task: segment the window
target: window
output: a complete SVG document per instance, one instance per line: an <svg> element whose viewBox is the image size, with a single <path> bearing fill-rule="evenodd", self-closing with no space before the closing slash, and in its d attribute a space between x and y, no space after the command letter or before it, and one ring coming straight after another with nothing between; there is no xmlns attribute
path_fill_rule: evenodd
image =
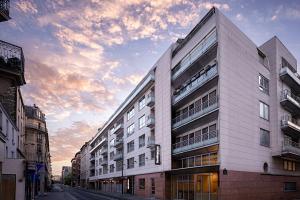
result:
<svg viewBox="0 0 300 200"><path fill-rule="evenodd" d="M262 129L260 129L260 144L261 146L270 147L270 132L266 130Z"/></svg>
<svg viewBox="0 0 300 200"><path fill-rule="evenodd" d="M155 194L155 179L153 178L151 178L151 194Z"/></svg>
<svg viewBox="0 0 300 200"><path fill-rule="evenodd" d="M128 143L127 144L127 153L134 151L134 140L133 140Z"/></svg>
<svg viewBox="0 0 300 200"><path fill-rule="evenodd" d="M102 168L99 168L99 175L102 175Z"/></svg>
<svg viewBox="0 0 300 200"><path fill-rule="evenodd" d="M139 166L142 167L140 166L145 166L145 153L140 155L139 156Z"/></svg>
<svg viewBox="0 0 300 200"><path fill-rule="evenodd" d="M127 120L131 119L134 115L135 114L134 109L134 107L132 107L127 113Z"/></svg>
<svg viewBox="0 0 300 200"><path fill-rule="evenodd" d="M293 161L288 160L284 160L283 162L284 166L284 170L291 171L295 171L296 169L296 163Z"/></svg>
<svg viewBox="0 0 300 200"><path fill-rule="evenodd" d="M130 169L134 168L134 157L127 159L127 169Z"/></svg>
<svg viewBox="0 0 300 200"><path fill-rule="evenodd" d="M117 161L116 164L116 171L121 171L122 169L122 164L123 166L122 162L124 161L120 160L122 161Z"/></svg>
<svg viewBox="0 0 300 200"><path fill-rule="evenodd" d="M145 189L145 179L143 178L144 179L139 179L139 189Z"/></svg>
<svg viewBox="0 0 300 200"><path fill-rule="evenodd" d="M285 182L284 185L284 191L286 192L290 192L298 190L295 188L297 188L296 185L297 187L296 182Z"/></svg>
<svg viewBox="0 0 300 200"><path fill-rule="evenodd" d="M142 110L145 106L145 96L143 96L139 101L139 110Z"/></svg>
<svg viewBox="0 0 300 200"><path fill-rule="evenodd" d="M114 155L114 151L110 152L110 160L113 160Z"/></svg>
<svg viewBox="0 0 300 200"><path fill-rule="evenodd" d="M155 151L153 151L155 150L151 151L151 160L154 160L155 158Z"/></svg>
<svg viewBox="0 0 300 200"><path fill-rule="evenodd" d="M139 148L146 146L145 145L145 134L139 137Z"/></svg>
<svg viewBox="0 0 300 200"><path fill-rule="evenodd" d="M259 103L260 107L260 117L264 119L269 120L269 105L266 104L260 101Z"/></svg>
<svg viewBox="0 0 300 200"><path fill-rule="evenodd" d="M140 119L139 117L139 127L140 129L144 127L145 125L146 119L144 114Z"/></svg>
<svg viewBox="0 0 300 200"><path fill-rule="evenodd" d="M127 128L127 136L129 136L133 134L134 132L134 123L132 124L128 127Z"/></svg>
<svg viewBox="0 0 300 200"><path fill-rule="evenodd" d="M113 173L114 171L114 164L111 164L110 167L110 173Z"/></svg>
<svg viewBox="0 0 300 200"><path fill-rule="evenodd" d="M263 75L259 74L259 89L263 92L267 94L269 94L269 80L265 77Z"/></svg>

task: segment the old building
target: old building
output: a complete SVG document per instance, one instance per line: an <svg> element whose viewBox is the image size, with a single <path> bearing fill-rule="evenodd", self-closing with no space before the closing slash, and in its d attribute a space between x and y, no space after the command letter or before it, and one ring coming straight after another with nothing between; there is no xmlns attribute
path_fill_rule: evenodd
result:
<svg viewBox="0 0 300 200"><path fill-rule="evenodd" d="M25 146L25 153L27 161L27 195L34 196L38 194L42 194L49 189L51 182L51 163L49 145L49 139L45 115L36 105L31 106L25 106L26 116L26 123Z"/></svg>
<svg viewBox="0 0 300 200"><path fill-rule="evenodd" d="M76 153L74 157L71 161L72 170L71 171L72 176L71 181L71 185L74 186L80 186L80 171L81 173L80 169L81 159L81 155L80 151Z"/></svg>
<svg viewBox="0 0 300 200"><path fill-rule="evenodd" d="M231 200L247 198L252 199L292 199L300 196L300 150L299 146L300 130L299 120L300 110L300 77L297 73L297 63L294 57L278 38L274 37L258 47L217 9L212 8L186 37L171 45L154 65L149 72L91 140L90 178L89 182L96 190L128 193L144 197L156 197L160 199L214 199Z"/></svg>
<svg viewBox="0 0 300 200"><path fill-rule="evenodd" d="M80 186L84 188L87 188L89 184L88 182L90 169L89 170L90 162L90 152L89 154L90 147L89 142L87 142L81 147L80 152L81 157L80 160Z"/></svg>

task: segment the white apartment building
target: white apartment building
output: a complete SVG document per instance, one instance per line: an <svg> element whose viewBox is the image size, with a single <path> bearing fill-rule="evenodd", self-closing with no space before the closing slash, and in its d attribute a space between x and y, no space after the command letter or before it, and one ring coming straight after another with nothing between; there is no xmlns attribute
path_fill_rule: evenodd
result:
<svg viewBox="0 0 300 200"><path fill-rule="evenodd" d="M169 47L144 78L91 140L90 186L103 191L128 193L143 197L155 197L161 199L213 200L258 199L292 199L300 196L300 119L300 77L297 73L297 61L276 36L258 47L227 18L217 9L213 7L184 39L180 39Z"/></svg>

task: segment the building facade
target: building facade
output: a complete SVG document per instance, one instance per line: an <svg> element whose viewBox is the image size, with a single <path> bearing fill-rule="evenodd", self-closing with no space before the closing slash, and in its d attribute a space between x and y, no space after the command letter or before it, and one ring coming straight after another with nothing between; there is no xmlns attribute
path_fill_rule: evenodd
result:
<svg viewBox="0 0 300 200"><path fill-rule="evenodd" d="M27 197L31 198L38 194L43 195L46 190L47 192L51 184L51 164L49 144L49 139L45 115L36 105L31 106L25 106L26 118L26 122L25 124L26 128L25 141L25 153L27 161L27 168L26 172L27 180L27 187L26 185L27 193Z"/></svg>
<svg viewBox="0 0 300 200"><path fill-rule="evenodd" d="M81 160L81 155L80 151L76 153L74 157L71 161L71 168L72 166L71 175L71 186L75 187L80 186L80 176L81 172L80 168Z"/></svg>
<svg viewBox="0 0 300 200"><path fill-rule="evenodd" d="M67 182L66 178L69 177L71 181L71 176L72 170L71 166L64 166L62 167L62 171L61 180L62 184L69 184L71 183L67 183Z"/></svg>
<svg viewBox="0 0 300 200"><path fill-rule="evenodd" d="M227 18L218 9L212 8L184 39L180 39L169 48L154 65L149 72L98 132L90 142L90 186L97 190L112 192L128 193L143 197L155 197L161 199L211 200L218 199L226 200L245 199L292 199L300 196L300 118L300 77L297 73L297 60L276 36L258 47Z"/></svg>
<svg viewBox="0 0 300 200"><path fill-rule="evenodd" d="M90 152L89 154L90 147L89 142L87 142L81 147L80 152L81 157L80 160L80 186L84 188L88 188L89 182L88 183L89 177L90 168L89 170L90 164Z"/></svg>

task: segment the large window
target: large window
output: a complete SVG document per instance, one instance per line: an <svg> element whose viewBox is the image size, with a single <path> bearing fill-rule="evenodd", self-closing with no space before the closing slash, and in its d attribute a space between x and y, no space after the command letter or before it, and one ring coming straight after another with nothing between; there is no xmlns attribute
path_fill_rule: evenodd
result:
<svg viewBox="0 0 300 200"><path fill-rule="evenodd" d="M135 114L134 107L132 107L127 113L127 120L131 119L134 115Z"/></svg>
<svg viewBox="0 0 300 200"><path fill-rule="evenodd" d="M139 166L142 167L140 166L145 166L145 153L140 155L139 156Z"/></svg>
<svg viewBox="0 0 300 200"><path fill-rule="evenodd" d="M261 146L270 147L270 132L266 130L262 129L260 129L260 144Z"/></svg>
<svg viewBox="0 0 300 200"><path fill-rule="evenodd" d="M135 129L134 123L132 124L128 127L127 128L127 136L129 136L133 134L134 132L134 127Z"/></svg>
<svg viewBox="0 0 300 200"><path fill-rule="evenodd" d="M123 161L121 160L119 161L117 161L116 164L116 171L121 171L122 169L123 162L122 164Z"/></svg>
<svg viewBox="0 0 300 200"><path fill-rule="evenodd" d="M284 191L287 192L292 192L297 191L297 186L296 182L284 182Z"/></svg>
<svg viewBox="0 0 300 200"><path fill-rule="evenodd" d="M265 77L263 75L259 74L259 89L263 92L267 94L269 94L269 80Z"/></svg>
<svg viewBox="0 0 300 200"><path fill-rule="evenodd" d="M139 179L139 189L145 189L145 179L143 178L144 179Z"/></svg>
<svg viewBox="0 0 300 200"><path fill-rule="evenodd" d="M139 148L146 146L145 145L145 134L139 137Z"/></svg>
<svg viewBox="0 0 300 200"><path fill-rule="evenodd" d="M134 151L134 140L133 140L128 143L127 144L127 151L128 153Z"/></svg>
<svg viewBox="0 0 300 200"><path fill-rule="evenodd" d="M144 127L146 123L146 118L144 114L143 116L139 118L139 129L143 128Z"/></svg>
<svg viewBox="0 0 300 200"><path fill-rule="evenodd" d="M113 160L114 155L114 151L110 152L110 160Z"/></svg>
<svg viewBox="0 0 300 200"><path fill-rule="evenodd" d="M283 162L284 166L284 170L291 171L295 171L296 169L296 163L293 161L288 160L284 160Z"/></svg>
<svg viewBox="0 0 300 200"><path fill-rule="evenodd" d="M260 101L259 104L260 113L260 117L264 119L269 120L269 105L266 104Z"/></svg>
<svg viewBox="0 0 300 200"><path fill-rule="evenodd" d="M134 168L134 157L127 159L127 168L129 169Z"/></svg>
<svg viewBox="0 0 300 200"><path fill-rule="evenodd" d="M114 171L114 164L111 164L110 167L110 173L113 173Z"/></svg>
<svg viewBox="0 0 300 200"><path fill-rule="evenodd" d="M145 107L146 101L145 103L146 99L145 101L145 96L143 96L139 101L139 110L141 110Z"/></svg>

